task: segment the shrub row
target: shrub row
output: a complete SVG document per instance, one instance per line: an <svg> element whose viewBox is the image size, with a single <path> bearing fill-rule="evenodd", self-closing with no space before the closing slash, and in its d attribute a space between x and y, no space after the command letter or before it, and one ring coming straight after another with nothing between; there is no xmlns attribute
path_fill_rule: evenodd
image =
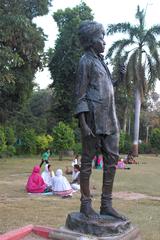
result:
<svg viewBox="0 0 160 240"><path fill-rule="evenodd" d="M81 142L76 142L75 138L76 132L74 128L74 130L68 125L63 122L59 122L57 126L53 130L51 135L44 134L38 135L36 134L34 129L24 129L23 133L21 133L21 137L17 135L12 127L0 127L0 156L6 155L11 156L15 154L19 155L22 154L38 154L48 148L49 148L54 152L59 155L63 152L68 150L72 150L76 154L81 152ZM139 144L139 153L160 153L160 128L156 128L152 130L150 137L150 143L143 143ZM123 132L121 132L120 137L120 152L125 154L129 152L131 148L132 144L130 136Z"/></svg>

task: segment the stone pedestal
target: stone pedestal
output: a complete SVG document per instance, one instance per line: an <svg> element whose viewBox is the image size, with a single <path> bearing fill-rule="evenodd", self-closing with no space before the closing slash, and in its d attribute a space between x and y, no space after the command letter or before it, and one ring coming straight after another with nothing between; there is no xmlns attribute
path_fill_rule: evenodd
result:
<svg viewBox="0 0 160 240"><path fill-rule="evenodd" d="M108 236L113 235L120 234L123 232L127 231L129 229L131 224L129 220L124 221L108 216L103 215L99 215L99 218L97 219L92 219L85 217L85 215L81 213L74 212L69 214L68 215L66 221L66 228L75 231L82 233L100 237L104 236Z"/></svg>
<svg viewBox="0 0 160 240"><path fill-rule="evenodd" d="M65 228L61 228L53 232L49 233L49 239L58 240L142 240L140 236L140 234L139 230L135 227L131 227L131 229L127 231L116 236L100 237L93 236L80 233L73 231L71 231Z"/></svg>
<svg viewBox="0 0 160 240"><path fill-rule="evenodd" d="M56 240L64 240L62 239L69 240L141 240L140 233L138 229L139 228L134 227L129 220L124 221L108 216L104 216L100 215L98 219L91 219L86 217L82 214L78 212L74 212L69 214L66 220L66 226L55 231L50 234L50 238Z"/></svg>

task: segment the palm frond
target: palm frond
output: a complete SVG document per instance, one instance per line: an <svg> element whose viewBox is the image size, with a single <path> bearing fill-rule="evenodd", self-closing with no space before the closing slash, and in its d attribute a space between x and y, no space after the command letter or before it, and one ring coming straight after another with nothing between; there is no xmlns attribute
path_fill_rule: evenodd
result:
<svg viewBox="0 0 160 240"><path fill-rule="evenodd" d="M155 82L157 75L155 69L155 64L153 63L153 59L150 55L146 53L147 63L147 89L148 91L154 88Z"/></svg>
<svg viewBox="0 0 160 240"><path fill-rule="evenodd" d="M124 49L125 47L129 45L134 43L132 40L128 39L121 39L123 40L119 40L113 43L111 47L110 47L106 56L106 58L111 58L114 52L117 50L117 53L118 51L120 55L121 53Z"/></svg>
<svg viewBox="0 0 160 240"><path fill-rule="evenodd" d="M116 40L108 50L107 55L106 53L106 58L111 58L111 57L116 49L121 45L121 40L118 40L117 42Z"/></svg>
<svg viewBox="0 0 160 240"><path fill-rule="evenodd" d="M160 25L158 24L153 26L147 31L154 35L160 35Z"/></svg>
<svg viewBox="0 0 160 240"><path fill-rule="evenodd" d="M131 39L133 39L135 36L136 39L140 39L140 37L142 33L141 29L138 28L140 27L135 26L131 26L129 30L129 34Z"/></svg>
<svg viewBox="0 0 160 240"><path fill-rule="evenodd" d="M135 42L129 39L130 40L125 40L121 42L121 44L118 49L116 54L117 56L118 58L118 56L121 57L123 55L122 52L125 52L126 55L127 51L126 53L125 48L126 47L130 45L135 43ZM128 53L130 52L129 50Z"/></svg>
<svg viewBox="0 0 160 240"><path fill-rule="evenodd" d="M149 31L146 35L145 42L147 43L150 53L150 54L154 59L157 64L160 64L159 54L158 51L157 47L158 45L156 39L153 34L152 35Z"/></svg>
<svg viewBox="0 0 160 240"><path fill-rule="evenodd" d="M117 24L109 24L106 31L106 35L111 35L115 33L128 33L131 26L130 23L119 23Z"/></svg>
<svg viewBox="0 0 160 240"><path fill-rule="evenodd" d="M135 69L137 65L138 51L139 50L135 50L130 57L128 61L127 67L126 69L125 84L127 88L128 92L131 88L131 85L135 84L135 80L136 78L135 73Z"/></svg>

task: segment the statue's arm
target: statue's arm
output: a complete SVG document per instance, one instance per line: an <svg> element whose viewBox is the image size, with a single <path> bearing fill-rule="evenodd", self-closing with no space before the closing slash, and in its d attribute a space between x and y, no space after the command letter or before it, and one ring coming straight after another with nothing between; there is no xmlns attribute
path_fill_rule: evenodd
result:
<svg viewBox="0 0 160 240"><path fill-rule="evenodd" d="M95 136L92 131L89 127L87 123L86 124L85 114L87 113L83 112L78 115L79 120L79 124L81 129L84 136L90 136L90 135L95 137Z"/></svg>
<svg viewBox="0 0 160 240"><path fill-rule="evenodd" d="M80 61L79 66L77 72L76 92L76 108L75 115L79 120L79 124L84 136L93 135L92 131L91 130L88 126L86 121L86 117L85 116L89 110L87 98L87 90L90 80L90 66L89 61L87 61L83 60L85 61Z"/></svg>

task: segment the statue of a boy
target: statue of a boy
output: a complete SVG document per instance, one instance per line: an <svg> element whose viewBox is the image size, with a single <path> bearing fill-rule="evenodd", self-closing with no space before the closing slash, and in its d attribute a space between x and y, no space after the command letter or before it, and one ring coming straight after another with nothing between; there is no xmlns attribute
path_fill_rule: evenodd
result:
<svg viewBox="0 0 160 240"><path fill-rule="evenodd" d="M112 208L112 191L117 162L119 157L119 130L115 107L114 92L113 87L115 83L112 78L108 68L104 62L101 53L103 53L105 48L105 43L104 38L105 32L103 26L99 23L87 20L81 23L79 29L79 39L85 51L83 56L81 57L77 73L76 96L77 103L76 106L76 115L79 119L82 139L82 153L80 177L81 197L81 201L80 212L85 214L88 217L97 217L98 214L92 208L89 183L92 167L92 160L96 153L97 149L99 149L103 155L103 182L101 200L100 214L105 215L110 215L117 218L124 219L116 210Z"/></svg>

